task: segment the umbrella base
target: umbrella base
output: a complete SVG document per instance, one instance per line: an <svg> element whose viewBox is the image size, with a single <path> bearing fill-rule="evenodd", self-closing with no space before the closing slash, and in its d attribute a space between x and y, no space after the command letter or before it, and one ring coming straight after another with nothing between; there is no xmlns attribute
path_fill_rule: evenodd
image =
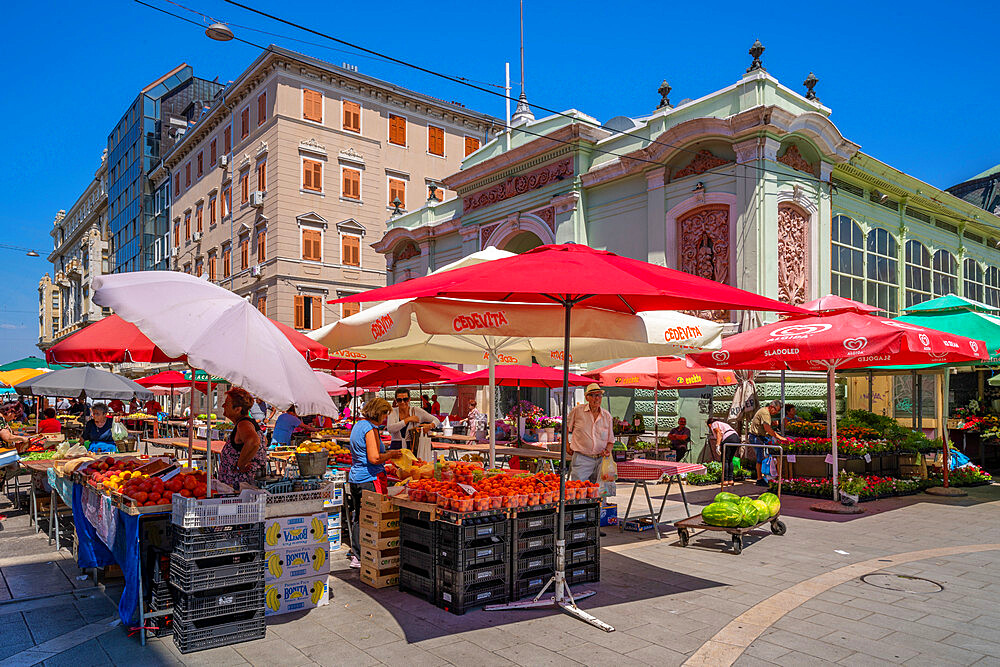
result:
<svg viewBox="0 0 1000 667"><path fill-rule="evenodd" d="M831 500L817 503L810 506L810 510L825 513L851 515L864 513L865 509L856 505L846 506L840 503Z"/></svg>
<svg viewBox="0 0 1000 667"><path fill-rule="evenodd" d="M932 495L950 497L963 497L969 495L964 490L953 487L932 487L925 490L926 493Z"/></svg>
<svg viewBox="0 0 1000 667"><path fill-rule="evenodd" d="M581 599L595 595L595 591L590 590L578 592L575 596L570 593L567 586L566 591L568 598L558 601L553 593L545 598L540 598L544 591L533 599L499 605L491 605L483 608L487 611L516 610L526 610L546 608L558 608L567 614L606 632L614 632L615 628L576 606L575 600ZM554 580L549 582L551 585Z"/></svg>

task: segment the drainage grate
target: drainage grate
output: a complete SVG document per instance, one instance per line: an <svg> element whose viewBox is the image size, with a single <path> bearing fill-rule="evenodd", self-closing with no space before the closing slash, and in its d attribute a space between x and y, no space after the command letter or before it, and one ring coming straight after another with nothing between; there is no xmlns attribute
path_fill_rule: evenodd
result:
<svg viewBox="0 0 1000 667"><path fill-rule="evenodd" d="M901 592L925 594L943 591L943 586L931 580L919 577L904 575L884 573L871 573L861 577L862 581L868 584L882 589Z"/></svg>

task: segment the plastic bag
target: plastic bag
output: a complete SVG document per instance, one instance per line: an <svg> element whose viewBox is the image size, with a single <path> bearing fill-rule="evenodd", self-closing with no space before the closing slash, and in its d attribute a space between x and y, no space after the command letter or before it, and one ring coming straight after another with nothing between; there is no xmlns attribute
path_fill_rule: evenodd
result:
<svg viewBox="0 0 1000 667"><path fill-rule="evenodd" d="M599 469L598 476L598 480L600 496L604 498L616 495L617 465L611 456L605 456L602 459Z"/></svg>
<svg viewBox="0 0 1000 667"><path fill-rule="evenodd" d="M433 460L433 452L431 443L431 439L427 433L421 433L418 440L416 453L418 458L425 461Z"/></svg>
<svg viewBox="0 0 1000 667"><path fill-rule="evenodd" d="M778 474L776 459L771 455L765 455L765 456L761 463L761 472L767 481L772 481L776 479Z"/></svg>
<svg viewBox="0 0 1000 667"><path fill-rule="evenodd" d="M117 442L127 439L128 435L128 431L126 427L119 422L115 421L112 425L111 430L112 439Z"/></svg>

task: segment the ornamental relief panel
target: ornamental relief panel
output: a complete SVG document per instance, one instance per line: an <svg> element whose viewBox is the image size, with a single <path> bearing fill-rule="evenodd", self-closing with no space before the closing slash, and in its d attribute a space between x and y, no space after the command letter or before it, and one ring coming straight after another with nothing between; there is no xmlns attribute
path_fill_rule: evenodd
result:
<svg viewBox="0 0 1000 667"><path fill-rule="evenodd" d="M678 265L681 270L706 279L725 284L729 284L730 260L730 234L729 205L710 205L693 210L678 219L679 257ZM705 311L692 311L693 315L717 321L729 321L729 310L707 310Z"/></svg>
<svg viewBox="0 0 1000 667"><path fill-rule="evenodd" d="M701 174L711 169L730 163L731 161L727 159L717 157L708 150L700 150L690 162L688 165L673 173L672 179L678 179L688 176Z"/></svg>
<svg viewBox="0 0 1000 667"><path fill-rule="evenodd" d="M525 193L544 186L555 180L560 180L573 174L573 158L566 158L560 161L540 168L523 175L512 176L502 183L463 198L463 212L469 212Z"/></svg>
<svg viewBox="0 0 1000 667"><path fill-rule="evenodd" d="M806 258L808 219L798 208L783 203L778 209L778 300L793 305L800 305L806 301L807 262Z"/></svg>

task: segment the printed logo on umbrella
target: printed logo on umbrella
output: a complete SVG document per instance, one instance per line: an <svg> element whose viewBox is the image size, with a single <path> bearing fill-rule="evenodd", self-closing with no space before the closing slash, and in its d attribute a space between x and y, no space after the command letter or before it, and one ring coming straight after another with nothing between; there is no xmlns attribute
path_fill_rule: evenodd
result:
<svg viewBox="0 0 1000 667"><path fill-rule="evenodd" d="M929 346L930 344L930 340L928 336L926 334L920 333L918 337L921 343L925 346Z"/></svg>
<svg viewBox="0 0 1000 667"><path fill-rule="evenodd" d="M342 349L332 353L332 357L336 357L350 359L368 359L367 355L361 352L346 349Z"/></svg>
<svg viewBox="0 0 1000 667"><path fill-rule="evenodd" d="M843 343L844 347L848 350L854 352L860 351L866 347L868 343L867 339L862 336L845 339Z"/></svg>
<svg viewBox="0 0 1000 667"><path fill-rule="evenodd" d="M563 361L565 356L563 350L555 350L550 352L550 358L559 361ZM573 360L572 354L570 354L569 360L571 364Z"/></svg>
<svg viewBox="0 0 1000 667"><path fill-rule="evenodd" d="M390 314L386 314L371 323L371 333L374 340L378 340L389 333L394 322Z"/></svg>
<svg viewBox="0 0 1000 667"><path fill-rule="evenodd" d="M699 327L691 326L680 326L682 327L667 328L664 334L664 338L666 342L685 340L696 337L700 337L702 333Z"/></svg>
<svg viewBox="0 0 1000 667"><path fill-rule="evenodd" d="M827 323L819 323L815 324L802 324L786 326L773 330L769 335L776 338L802 338L829 330L834 325Z"/></svg>
<svg viewBox="0 0 1000 667"><path fill-rule="evenodd" d="M458 332L475 329L497 328L501 326L509 324L504 311L499 311L493 312L485 311L483 312L456 316L453 321L453 327L454 331Z"/></svg>
<svg viewBox="0 0 1000 667"><path fill-rule="evenodd" d="M730 354L728 350L720 350L712 352L712 356L713 360L720 363L724 363L728 361L730 357Z"/></svg>
<svg viewBox="0 0 1000 667"><path fill-rule="evenodd" d="M497 353L496 356L497 363L504 364L517 364L519 360L515 357L501 354L502 353ZM484 352L483 359L488 361L489 357L489 352Z"/></svg>
<svg viewBox="0 0 1000 667"><path fill-rule="evenodd" d="M970 340L970 347L974 353L978 354L979 353L979 349L978 342L974 340Z"/></svg>
<svg viewBox="0 0 1000 667"><path fill-rule="evenodd" d="M631 384L635 384L639 382L638 376L633 376L629 377L615 377L615 384L624 384L628 385Z"/></svg>

